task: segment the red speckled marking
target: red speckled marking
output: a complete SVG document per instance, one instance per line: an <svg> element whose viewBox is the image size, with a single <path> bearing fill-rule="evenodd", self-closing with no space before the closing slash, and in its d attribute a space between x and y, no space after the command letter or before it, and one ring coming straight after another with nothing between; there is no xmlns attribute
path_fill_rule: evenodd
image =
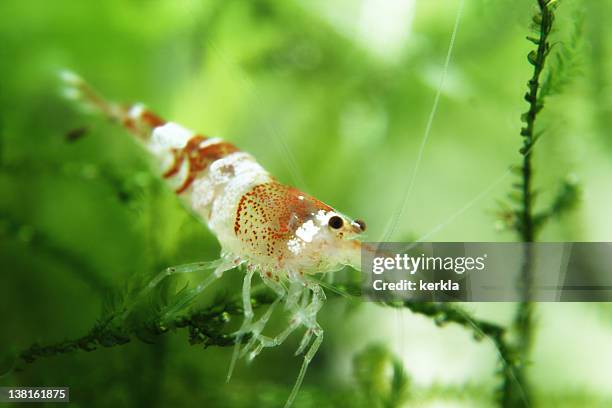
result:
<svg viewBox="0 0 612 408"><path fill-rule="evenodd" d="M315 198L304 193L295 188L274 182L257 185L242 196L239 202L234 223L234 232L243 242L247 243L256 254L282 259L287 248L284 244L293 237L297 228L305 222L314 214L320 210L329 211L333 209Z"/></svg>
<svg viewBox="0 0 612 408"><path fill-rule="evenodd" d="M145 109L145 110L142 111L141 116L141 120L150 127L153 128L160 127L158 126L162 126L167 122L152 112Z"/></svg>
<svg viewBox="0 0 612 408"><path fill-rule="evenodd" d="M164 177L169 177L176 174L180 169L182 163L185 158L189 161L189 171L187 177L181 186L175 192L179 194L187 190L201 171L205 170L215 161L239 150L237 147L227 142L220 142L201 148L198 146L208 138L204 136L198 135L191 138L183 149L175 149L173 152L175 160L173 166L165 173Z"/></svg>

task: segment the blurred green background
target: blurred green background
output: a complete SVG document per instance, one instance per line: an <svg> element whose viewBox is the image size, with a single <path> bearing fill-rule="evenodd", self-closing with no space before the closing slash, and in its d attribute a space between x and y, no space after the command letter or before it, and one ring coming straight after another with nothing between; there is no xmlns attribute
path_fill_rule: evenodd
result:
<svg viewBox="0 0 612 408"><path fill-rule="evenodd" d="M141 101L166 118L237 144L282 181L297 186L345 213L366 220L370 240L379 240L409 181L440 78L458 4L458 0L224 1L201 0L7 1L0 2L0 275L0 349L5 354L26 348L35 341L46 344L84 335L98 320L103 298L137 273L153 273L167 266L217 258L219 247L211 233L185 209L156 176L144 151L120 128L83 112L61 97L57 72L66 67L80 74L104 94L117 101ZM394 240L426 239L438 241L512 241L517 237L501 228L496 213L515 179L501 178L511 164L519 164L520 114L527 109L523 97L532 69L525 57L533 45L525 40L536 1L467 0L439 107L404 214L395 229ZM384 395L391 361L402 361L407 379L407 406L493 406L498 359L491 343L474 341L466 330L452 325L439 328L428 318L333 297L320 313L326 339L308 374L295 406L371 406L368 388ZM124 346L47 358L0 378L0 385L69 385L74 406L149 406L274 407L283 405L299 369L300 358L292 356L300 337L264 353L248 366L241 361L229 385L224 381L231 354L230 348L190 346L183 331L159 336L152 345L135 340ZM539 203L548 203L562 180L571 175L579 180L584 197L575 212L543 230L543 241L610 241L612 237L612 135L612 51L612 1L562 2L552 42L568 42L581 14L585 20L576 54L575 75L562 94L550 98L538 124L545 132L535 149L534 164ZM536 308L538 329L529 372L537 406L612 406L612 308L604 304L541 304ZM480 317L508 325L514 304L471 304L466 307ZM238 292L241 277L235 274L212 290Z"/></svg>

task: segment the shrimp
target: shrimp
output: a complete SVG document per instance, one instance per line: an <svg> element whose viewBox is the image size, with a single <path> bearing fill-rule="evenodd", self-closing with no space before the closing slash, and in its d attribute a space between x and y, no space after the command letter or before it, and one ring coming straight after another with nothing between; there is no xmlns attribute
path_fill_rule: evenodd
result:
<svg viewBox="0 0 612 408"><path fill-rule="evenodd" d="M125 128L136 137L160 163L161 173L178 195L198 214L218 240L221 247L220 258L216 261L191 264L168 268L155 277L145 289L149 291L170 275L208 270L213 271L185 297L162 314L162 324L166 323L224 273L241 265L245 266L242 294L244 320L236 335L236 341L227 379L230 379L236 360L242 356L252 361L263 349L281 345L298 328L306 329L295 355L304 354L302 365L286 405L290 406L298 393L307 369L323 340L324 330L317 321L317 315L326 300L325 293L319 284L306 278L310 275L335 271L347 265L360 270L362 244L360 238L366 227L363 221L349 218L323 202L293 187L280 183L248 154L222 139L196 133L174 122L166 121L139 103L128 107L107 101L100 96L80 77L70 72L63 72L61 76L66 86L66 95L88 105ZM276 299L259 319L255 321L251 303L251 280L256 273L276 295ZM289 325L275 337L266 337L262 333L272 313L281 302L290 314ZM243 337L250 333L249 341L241 348Z"/></svg>

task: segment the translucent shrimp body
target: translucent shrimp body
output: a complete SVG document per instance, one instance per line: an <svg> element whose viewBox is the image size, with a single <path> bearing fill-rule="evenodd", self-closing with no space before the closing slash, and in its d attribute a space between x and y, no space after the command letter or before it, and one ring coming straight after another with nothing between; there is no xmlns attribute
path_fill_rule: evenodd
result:
<svg viewBox="0 0 612 408"><path fill-rule="evenodd" d="M306 279L305 275L334 271L347 264L359 269L361 244L357 238L365 228L364 222L351 220L315 198L277 181L247 153L241 151L235 146L218 138L211 138L194 132L178 124L164 120L139 104L126 108L103 100L80 77L66 72L62 76L67 86L67 95L90 105L122 125L135 135L159 161L163 174L175 191L208 225L219 241L222 250L220 259L213 262L192 264L169 268L162 272L148 285L147 290L151 289L168 275L214 269L213 273L191 291L189 296L166 311L167 318L182 310L211 283L225 272L241 264L246 266L242 294L245 315L242 326L236 334L237 340L228 376L230 378L236 359L241 356L255 357L265 348L280 345L292 332L301 327L306 329L296 354L305 353L299 376L286 405L291 404L298 391L307 368L323 339L323 330L317 322L317 314L326 299L322 288L311 280ZM259 274L264 283L278 295L277 299L259 319L255 321L250 298L251 279L255 273ZM283 303L290 316L289 326L275 337L263 336L262 331L278 303ZM241 350L242 338L249 332L251 337Z"/></svg>

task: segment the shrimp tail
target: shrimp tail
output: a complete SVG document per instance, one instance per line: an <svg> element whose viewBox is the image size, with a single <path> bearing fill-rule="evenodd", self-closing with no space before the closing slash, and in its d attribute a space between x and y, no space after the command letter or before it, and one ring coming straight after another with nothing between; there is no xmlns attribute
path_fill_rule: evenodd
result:
<svg viewBox="0 0 612 408"><path fill-rule="evenodd" d="M167 122L146 108L143 104L137 103L130 105L124 105L113 102L106 99L97 92L83 79L75 73L69 70L63 70L58 73L63 84L63 88L62 92L65 97L78 103L89 110L103 115L110 120L121 125L142 141L148 141L152 135L152 130L163 125Z"/></svg>

